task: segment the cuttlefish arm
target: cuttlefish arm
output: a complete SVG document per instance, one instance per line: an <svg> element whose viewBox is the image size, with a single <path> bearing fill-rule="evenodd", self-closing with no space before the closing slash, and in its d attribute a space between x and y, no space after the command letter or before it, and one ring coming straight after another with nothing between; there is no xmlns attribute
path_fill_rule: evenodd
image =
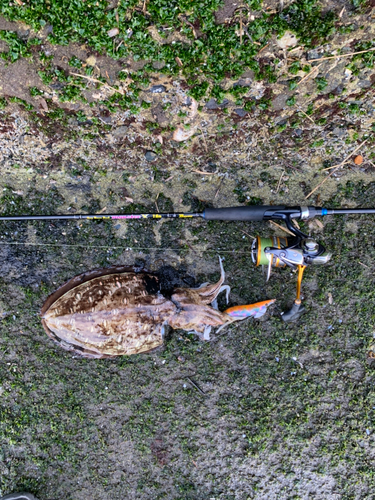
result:
<svg viewBox="0 0 375 500"><path fill-rule="evenodd" d="M172 328L192 331L198 334L203 334L203 339L208 340L210 331L212 327L220 327L219 330L225 326L237 321L250 317L259 318L264 315L269 305L275 302L274 299L253 304L233 307L221 312L216 309L217 306L216 299L219 293L225 290L228 299L230 289L228 285L223 285L225 278L225 274L220 257L219 259L221 274L219 281L214 284L204 284L200 288L194 289L179 288L175 290L171 298L173 302L177 307L177 311L168 319L168 323Z"/></svg>
<svg viewBox="0 0 375 500"><path fill-rule="evenodd" d="M226 290L228 300L230 287L227 285L223 285L225 278L225 274L221 258L219 257L221 274L218 282L213 284L206 283L195 289L177 288L174 292L171 299L177 307L176 313L168 319L168 323L172 328L187 330L196 333L204 340L209 340L209 335L211 328L223 325L230 321L230 317L226 314L217 310L216 298L221 291ZM213 303L214 307L209 306Z"/></svg>
<svg viewBox="0 0 375 500"><path fill-rule="evenodd" d="M210 285L210 283L202 285L198 288L178 288L173 291L172 300L177 306L183 307L186 305L198 304L196 305L208 305L214 302L219 293L225 289L227 292L227 302L229 295L230 287L227 285L223 285L225 278L225 272L222 264L222 260L219 256L219 261L221 274L218 282Z"/></svg>

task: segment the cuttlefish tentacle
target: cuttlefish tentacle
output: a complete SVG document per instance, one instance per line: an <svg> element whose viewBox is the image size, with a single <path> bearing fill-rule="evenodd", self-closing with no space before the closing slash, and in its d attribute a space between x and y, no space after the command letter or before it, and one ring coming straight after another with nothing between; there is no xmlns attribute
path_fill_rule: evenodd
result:
<svg viewBox="0 0 375 500"><path fill-rule="evenodd" d="M230 287L229 285L224 285L220 287L220 288L217 296L223 291L226 291L226 303L228 304L229 301ZM218 310L218 306L217 297L209 304L215 309Z"/></svg>
<svg viewBox="0 0 375 500"><path fill-rule="evenodd" d="M225 273L222 262L222 258L219 256L219 261L221 274L220 278L218 282L214 284L208 284L204 287L202 286L198 289L200 298L203 303L207 304L211 304L215 300L217 296L221 291L222 286L225 280Z"/></svg>

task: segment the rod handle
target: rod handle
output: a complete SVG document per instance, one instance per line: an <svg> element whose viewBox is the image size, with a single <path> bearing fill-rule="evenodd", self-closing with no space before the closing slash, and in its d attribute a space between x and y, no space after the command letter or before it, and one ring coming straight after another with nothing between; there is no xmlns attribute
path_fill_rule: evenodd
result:
<svg viewBox="0 0 375 500"><path fill-rule="evenodd" d="M260 221L264 220L266 212L271 210L272 211L283 210L287 207L283 206L271 206L264 205L260 206L252 206L236 207L214 208L206 208L203 213L203 217L207 220L241 221Z"/></svg>

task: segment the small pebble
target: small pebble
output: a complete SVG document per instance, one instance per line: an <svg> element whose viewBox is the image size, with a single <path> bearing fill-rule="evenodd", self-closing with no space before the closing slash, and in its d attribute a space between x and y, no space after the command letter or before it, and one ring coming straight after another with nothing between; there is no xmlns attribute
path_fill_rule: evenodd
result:
<svg viewBox="0 0 375 500"><path fill-rule="evenodd" d="M154 161L155 159L156 161L157 155L155 152L151 151L147 151L145 154L145 159L150 162Z"/></svg>
<svg viewBox="0 0 375 500"><path fill-rule="evenodd" d="M103 114L99 114L99 119L105 123L107 123L107 124L111 123L112 119L110 115L106 116L108 115Z"/></svg>
<svg viewBox="0 0 375 500"><path fill-rule="evenodd" d="M237 108L235 109L234 110L234 111L238 116L242 118L246 116L247 114L247 112L242 108Z"/></svg>
<svg viewBox="0 0 375 500"><path fill-rule="evenodd" d="M128 132L128 127L123 125L122 125L113 130L112 135L118 139L122 138L126 136Z"/></svg>
<svg viewBox="0 0 375 500"><path fill-rule="evenodd" d="M211 110L218 109L219 107L215 99L211 98L206 104L206 108Z"/></svg>
<svg viewBox="0 0 375 500"><path fill-rule="evenodd" d="M166 87L163 85L153 85L149 90L150 92L155 93L162 93L166 91Z"/></svg>
<svg viewBox="0 0 375 500"><path fill-rule="evenodd" d="M165 61L154 61L152 64L153 68L157 69L161 69L166 65Z"/></svg>
<svg viewBox="0 0 375 500"><path fill-rule="evenodd" d="M229 103L229 100L227 99L223 99L222 103L219 104L219 108L226 108Z"/></svg>

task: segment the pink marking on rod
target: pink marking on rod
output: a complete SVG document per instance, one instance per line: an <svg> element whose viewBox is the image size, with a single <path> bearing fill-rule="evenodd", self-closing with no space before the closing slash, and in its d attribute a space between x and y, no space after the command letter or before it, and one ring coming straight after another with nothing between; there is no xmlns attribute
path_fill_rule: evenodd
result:
<svg viewBox="0 0 375 500"><path fill-rule="evenodd" d="M139 219L143 217L140 215L118 215L110 217L113 219Z"/></svg>

